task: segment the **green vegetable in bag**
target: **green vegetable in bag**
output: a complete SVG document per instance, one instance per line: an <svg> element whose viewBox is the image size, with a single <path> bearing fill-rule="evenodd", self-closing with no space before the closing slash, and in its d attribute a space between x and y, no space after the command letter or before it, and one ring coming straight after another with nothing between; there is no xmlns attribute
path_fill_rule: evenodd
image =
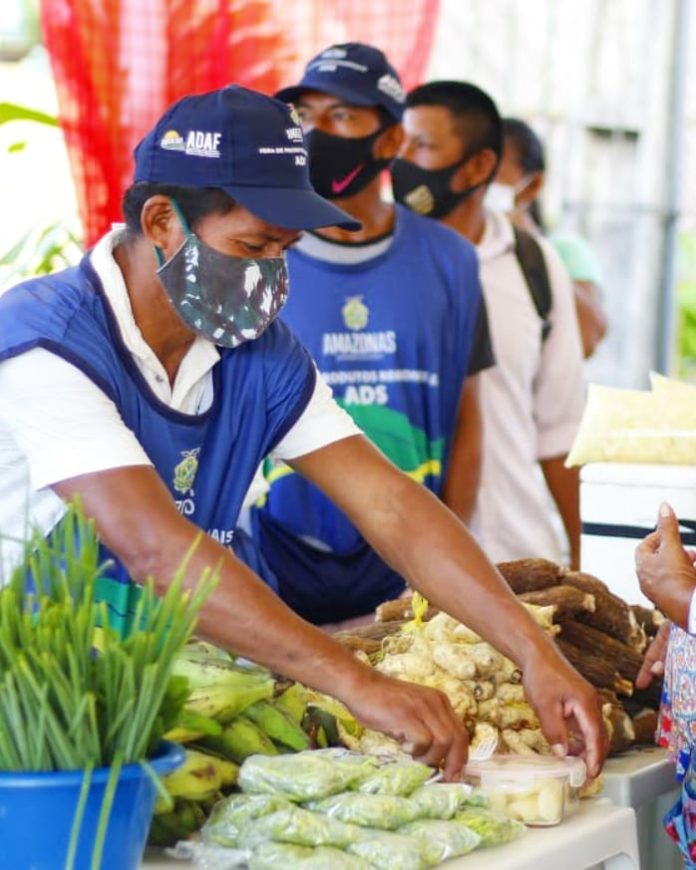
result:
<svg viewBox="0 0 696 870"><path fill-rule="evenodd" d="M481 837L481 847L501 845L515 839L525 830L525 826L520 822L512 820L492 810L483 808L465 808L457 813L454 817L454 821L461 822Z"/></svg>
<svg viewBox="0 0 696 870"><path fill-rule="evenodd" d="M229 847L235 847L238 843L240 832L251 822L266 815L294 806L285 798L279 795L253 794L234 794L216 803L208 820L201 831L203 841Z"/></svg>
<svg viewBox="0 0 696 870"><path fill-rule="evenodd" d="M420 787L408 797L412 801L419 807L421 816L428 819L437 819L442 820L452 818L458 810L466 806L488 806L488 800L482 792L472 790L472 787L464 783L434 783Z"/></svg>
<svg viewBox="0 0 696 870"><path fill-rule="evenodd" d="M360 835L359 829L321 814L316 814L296 806L292 806L254 820L244 827L239 836L239 845L245 848L251 848L268 841L284 842L305 846L314 846L327 845L342 848L357 840Z"/></svg>
<svg viewBox="0 0 696 870"><path fill-rule="evenodd" d="M308 870L370 870L370 865L360 858L330 847L311 848L283 843L266 843L255 850L248 862L249 870Z"/></svg>
<svg viewBox="0 0 696 870"><path fill-rule="evenodd" d="M275 756L254 755L247 759L240 768L238 782L244 792L280 794L291 800L300 802L323 798L343 791L361 781L373 771L377 763L376 759L349 753L342 750L320 750Z"/></svg>
<svg viewBox="0 0 696 870"><path fill-rule="evenodd" d="M412 760L405 761L393 761L382 764L371 774L359 783L358 790L362 793L407 796L420 786L433 774L433 770L426 765Z"/></svg>
<svg viewBox="0 0 696 870"><path fill-rule="evenodd" d="M374 870L425 870L439 863L439 848L434 848L418 837L397 833L381 831L369 831L364 838L348 847L349 852L366 860Z"/></svg>
<svg viewBox="0 0 696 870"><path fill-rule="evenodd" d="M442 862L451 858L464 855L474 850L481 842L481 838L464 824L451 821L427 820L418 820L403 827L399 832L417 837L427 842L430 848L439 850L438 861Z"/></svg>
<svg viewBox="0 0 696 870"><path fill-rule="evenodd" d="M310 803L309 808L345 823L383 830L394 830L420 817L419 808L409 799L393 795L365 794L348 792Z"/></svg>

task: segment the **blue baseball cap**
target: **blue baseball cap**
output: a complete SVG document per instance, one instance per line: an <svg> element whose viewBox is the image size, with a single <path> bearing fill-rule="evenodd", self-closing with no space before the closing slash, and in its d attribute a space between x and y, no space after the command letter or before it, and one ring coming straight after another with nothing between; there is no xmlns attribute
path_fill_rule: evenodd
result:
<svg viewBox="0 0 696 870"><path fill-rule="evenodd" d="M221 189L255 215L275 225L290 229L309 229L333 225L353 230L359 229L361 224L345 212L316 193L309 180L308 159L299 118L294 110L281 101L240 86L231 86L208 93L186 97L171 106L135 149L135 181Z"/></svg>
<svg viewBox="0 0 696 870"><path fill-rule="evenodd" d="M383 107L396 122L401 121L405 106L406 96L397 73L381 50L362 43L352 42L332 46L320 53L307 64L302 80L296 85L282 89L276 94L277 98L289 103L296 102L304 91L313 90L336 96L351 105L369 107Z"/></svg>

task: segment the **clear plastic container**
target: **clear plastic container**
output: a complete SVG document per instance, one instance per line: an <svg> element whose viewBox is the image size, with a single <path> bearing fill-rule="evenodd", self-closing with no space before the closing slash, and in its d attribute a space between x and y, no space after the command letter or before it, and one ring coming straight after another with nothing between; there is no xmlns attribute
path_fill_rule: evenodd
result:
<svg viewBox="0 0 696 870"><path fill-rule="evenodd" d="M465 769L464 776L465 781L479 788L489 798L492 808L504 813L509 817L531 826L551 826L559 824L569 813L577 802L579 790L586 780L586 767L582 760L574 757L558 758L552 756L530 755L494 755L485 761L470 761Z"/></svg>

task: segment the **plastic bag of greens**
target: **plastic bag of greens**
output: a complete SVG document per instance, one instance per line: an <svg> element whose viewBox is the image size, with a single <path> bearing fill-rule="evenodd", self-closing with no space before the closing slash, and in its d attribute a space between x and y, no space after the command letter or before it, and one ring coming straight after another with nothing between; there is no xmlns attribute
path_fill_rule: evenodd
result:
<svg viewBox="0 0 696 870"><path fill-rule="evenodd" d="M439 849L431 846L425 841L417 837L404 834L381 831L366 831L362 839L348 847L349 852L366 860L371 867L377 870L424 870L439 863Z"/></svg>
<svg viewBox="0 0 696 870"><path fill-rule="evenodd" d="M458 810L466 806L488 806L488 800L482 792L473 790L470 785L463 783L433 783L420 787L408 797L419 807L421 817L429 819L451 819Z"/></svg>
<svg viewBox="0 0 696 870"><path fill-rule="evenodd" d="M284 796L265 794L234 794L216 803L209 818L203 827L201 832L203 841L229 847L237 846L240 833L248 824L256 819L282 809L290 808L293 806Z"/></svg>
<svg viewBox="0 0 696 870"><path fill-rule="evenodd" d="M363 793L407 796L420 786L433 774L433 770L426 765L412 760L384 762L372 773L359 783L358 790Z"/></svg>
<svg viewBox="0 0 696 870"><path fill-rule="evenodd" d="M341 792L361 781L373 771L377 763L375 759L338 750L326 751L309 751L277 756L254 755L246 759L239 771L238 782L244 792L251 793L265 793L280 794L291 800L300 802L321 798Z"/></svg>
<svg viewBox="0 0 696 870"><path fill-rule="evenodd" d="M308 808L345 823L383 830L394 830L420 817L418 806L407 798L393 795L367 794L348 792L310 803Z"/></svg>
<svg viewBox="0 0 696 870"><path fill-rule="evenodd" d="M306 846L328 845L343 848L356 841L360 835L359 829L327 816L313 813L309 811L292 805L289 809L283 809L249 822L240 833L238 843L245 848L253 848L264 842L271 841L283 842Z"/></svg>
<svg viewBox="0 0 696 870"><path fill-rule="evenodd" d="M297 870L345 870L370 870L370 865L361 858L331 847L323 847L313 848L283 843L265 843L254 851L248 863L249 870Z"/></svg>
<svg viewBox="0 0 696 870"><path fill-rule="evenodd" d="M492 846L499 845L509 842L517 837L525 830L525 826L520 822L509 819L503 815L486 808L471 808L462 809L454 816L454 820L465 825L481 837L481 846Z"/></svg>
<svg viewBox="0 0 696 870"><path fill-rule="evenodd" d="M403 827L399 832L417 837L427 842L430 848L440 850L438 858L440 862L459 856L464 855L474 850L481 842L479 835L461 823L450 821L428 820L418 820Z"/></svg>

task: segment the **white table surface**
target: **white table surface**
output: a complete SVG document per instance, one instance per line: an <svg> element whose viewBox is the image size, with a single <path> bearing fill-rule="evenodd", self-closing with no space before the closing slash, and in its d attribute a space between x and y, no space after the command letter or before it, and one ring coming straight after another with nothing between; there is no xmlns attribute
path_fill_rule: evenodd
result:
<svg viewBox="0 0 696 870"><path fill-rule="evenodd" d="M639 870L635 815L631 808L618 807L602 797L581 801L577 811L559 826L547 828L529 828L518 840L504 846L475 851L467 856L444 863L442 867L451 870L556 870L583 870L616 855L623 844L631 857L606 863L607 870ZM183 870L192 865L171 858L161 851L149 849L141 870Z"/></svg>
<svg viewBox="0 0 696 870"><path fill-rule="evenodd" d="M674 792L677 787L674 764L668 760L666 750L656 746L636 748L618 757L608 759L603 770L604 788L603 795L609 798L618 805L635 808L664 794Z"/></svg>

